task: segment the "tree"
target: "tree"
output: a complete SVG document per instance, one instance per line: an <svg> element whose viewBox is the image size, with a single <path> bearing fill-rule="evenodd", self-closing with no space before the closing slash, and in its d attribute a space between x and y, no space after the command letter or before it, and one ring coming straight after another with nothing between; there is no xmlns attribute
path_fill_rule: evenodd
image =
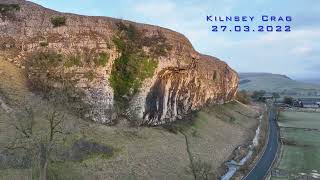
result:
<svg viewBox="0 0 320 180"><path fill-rule="evenodd" d="M40 121L35 121L35 111L32 106L26 105L23 109L13 114L12 117L14 121L10 124L16 129L16 135L13 141L8 144L7 149L10 150L14 150L19 149L24 150L28 152L32 155L33 159L37 160L38 164L39 172L39 180L47 180L47 171L50 157L54 149L56 149L58 141L62 138L59 134L63 135L64 133L63 127L62 125L64 121L64 115L58 112L56 105L49 109L45 112L45 117Z"/></svg>
<svg viewBox="0 0 320 180"><path fill-rule="evenodd" d="M258 101L264 100L263 99L264 94L265 96L266 91L262 90L258 90L260 91L254 91L251 97L255 100Z"/></svg>
<svg viewBox="0 0 320 180"><path fill-rule="evenodd" d="M273 92L272 95L275 100L276 102L279 97L280 99L280 94L276 92Z"/></svg>
<svg viewBox="0 0 320 180"><path fill-rule="evenodd" d="M283 101L285 104L292 105L293 103L293 98L289 96L285 96L283 100Z"/></svg>
<svg viewBox="0 0 320 180"><path fill-rule="evenodd" d="M191 171L194 175L194 179L197 180L204 180L215 179L215 174L214 174L212 165L210 163L203 161L199 159L195 161L194 160L192 166L190 163L189 171Z"/></svg>

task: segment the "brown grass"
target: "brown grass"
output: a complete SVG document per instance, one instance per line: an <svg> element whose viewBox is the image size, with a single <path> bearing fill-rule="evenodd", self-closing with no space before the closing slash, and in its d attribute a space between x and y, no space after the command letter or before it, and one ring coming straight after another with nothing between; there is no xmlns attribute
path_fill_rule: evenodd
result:
<svg viewBox="0 0 320 180"><path fill-rule="evenodd" d="M147 128L149 127L132 127L114 126L110 127L85 121L74 116L65 109L66 119L65 126L71 131L64 143L64 147L69 147L72 143L78 139L83 138L113 147L117 150L112 157L102 158L99 156L92 156L80 162L67 162L53 163L49 170L53 171L53 174L62 174L66 177L81 177L86 180L95 179L126 179L130 178L145 179L193 179L192 174L186 172L186 168L189 167L190 162L186 148L186 144L184 136L180 133L174 134L161 127ZM249 141L253 138L255 129L257 125L258 110L254 110L251 106L244 105L235 101L222 105L218 105L206 108L200 111L195 114L195 122L186 129L185 134L188 136L190 151L194 158L211 163L215 174L221 175L221 164L228 160L233 151L236 147ZM0 86L10 99L14 99L18 102L25 97L32 101L42 101L38 98L34 98L31 93L27 90L23 73L7 62L0 61L0 67L7 66L4 68L5 73L13 72L11 78L5 81L9 84L1 82ZM0 179L5 179L11 176L19 177L23 176L28 170L12 170L0 170ZM12 133L10 129L7 129L1 126L0 135ZM45 106L40 106L38 111L41 112L50 107L50 104ZM9 118L4 119L0 110L0 118L4 124ZM40 117L37 121L41 121Z"/></svg>

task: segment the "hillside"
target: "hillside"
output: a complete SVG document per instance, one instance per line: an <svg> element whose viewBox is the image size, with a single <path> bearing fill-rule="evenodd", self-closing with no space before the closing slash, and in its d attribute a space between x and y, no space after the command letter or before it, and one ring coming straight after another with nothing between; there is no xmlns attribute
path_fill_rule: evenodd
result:
<svg viewBox="0 0 320 180"><path fill-rule="evenodd" d="M194 176L203 176L201 171L204 167L209 179L216 179L226 171L224 163L231 158L242 158L246 150L239 151L239 146L246 146L253 139L258 122L258 118L264 109L259 106L247 106L234 100L239 80L237 73L224 62L216 58L198 53L182 34L160 27L106 17L93 17L57 12L24 0L0 0L0 179L55 179L103 180L110 179L198 179Z"/></svg>
<svg viewBox="0 0 320 180"><path fill-rule="evenodd" d="M190 165L189 156L187 150L188 145L195 160L207 163L211 167L210 176L214 179L224 172L223 163L229 159L234 151L239 145L246 144L252 140L258 122L257 118L260 114L261 109L245 105L235 101L220 105L211 106L194 113L187 121L178 121L175 125L152 127L138 127L126 126L120 123L115 126L107 126L82 119L77 117L62 105L56 106L30 91L23 71L0 57L0 167L0 179L28 180L35 179L38 167L31 163L36 163L38 159L33 159L30 155L17 150L9 152L3 149L17 136L16 128L12 124L14 120L4 106L9 107L14 111L25 108L26 103L34 110L35 122L40 128L45 130L47 124L45 120L46 114L49 110L58 108L58 113L64 115L63 129L68 132L63 140L56 145L54 153L51 157L48 167L48 179L70 179L87 180L128 179L193 179L192 174L189 169ZM189 139L186 145L184 134ZM36 127L33 132L40 132ZM46 133L40 136L45 137Z"/></svg>
<svg viewBox="0 0 320 180"><path fill-rule="evenodd" d="M204 55L195 51L189 40L179 33L164 28L107 17L90 17L54 11L24 0L1 0L0 37L0 53L8 60L25 69L32 88L46 94L54 90L58 93L67 94L68 101L72 100L68 107L84 118L100 123L114 125L120 117L125 117L134 124L141 125L157 125L172 122L208 104L220 104L231 101L235 96L238 84L238 74L224 62L216 58Z"/></svg>
<svg viewBox="0 0 320 180"><path fill-rule="evenodd" d="M320 79L314 78L302 78L298 80L304 82L308 83L320 85Z"/></svg>
<svg viewBox="0 0 320 180"><path fill-rule="evenodd" d="M318 94L316 93L320 94L320 86L315 84L307 83L294 80L284 75L275 74L267 73L239 73L240 79L239 88L242 89L251 91L258 90L264 90L268 92L278 92L287 95L314 96Z"/></svg>

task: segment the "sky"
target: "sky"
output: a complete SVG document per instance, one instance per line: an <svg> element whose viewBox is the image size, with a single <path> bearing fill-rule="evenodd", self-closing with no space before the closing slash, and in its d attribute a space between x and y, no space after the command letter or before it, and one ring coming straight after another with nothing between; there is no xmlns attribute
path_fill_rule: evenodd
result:
<svg viewBox="0 0 320 180"><path fill-rule="evenodd" d="M92 16L106 16L165 27L179 32L183 34L190 40L194 47L198 52L214 56L226 62L238 72L267 72L287 75L295 79L316 78L320 77L320 0L227 0L116 0L48 0L30 0L33 2L54 10ZM236 25L248 25L253 29L260 25L265 25L280 26L290 25L292 31L288 32L211 32L211 25L226 25L230 30ZM222 22L206 22L207 16L255 16L254 22ZM261 22L260 18L263 15L280 17L291 16L292 22Z"/></svg>

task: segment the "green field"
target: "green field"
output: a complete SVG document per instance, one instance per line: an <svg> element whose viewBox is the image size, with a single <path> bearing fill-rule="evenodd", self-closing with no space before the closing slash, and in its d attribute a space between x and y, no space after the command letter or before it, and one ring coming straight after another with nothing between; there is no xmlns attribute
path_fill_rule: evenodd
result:
<svg viewBox="0 0 320 180"><path fill-rule="evenodd" d="M278 122L280 127L288 127L307 128L311 128L320 129L320 114L315 112L316 113L310 112L281 112L280 115L279 120Z"/></svg>
<svg viewBox="0 0 320 180"><path fill-rule="evenodd" d="M318 173L320 173L320 113L294 112L285 111L280 113L279 121L280 131L281 136L283 141L282 151L281 155L280 160L276 168L282 172L282 176L285 176L290 179L304 175L317 177ZM272 179L280 179L278 177Z"/></svg>

